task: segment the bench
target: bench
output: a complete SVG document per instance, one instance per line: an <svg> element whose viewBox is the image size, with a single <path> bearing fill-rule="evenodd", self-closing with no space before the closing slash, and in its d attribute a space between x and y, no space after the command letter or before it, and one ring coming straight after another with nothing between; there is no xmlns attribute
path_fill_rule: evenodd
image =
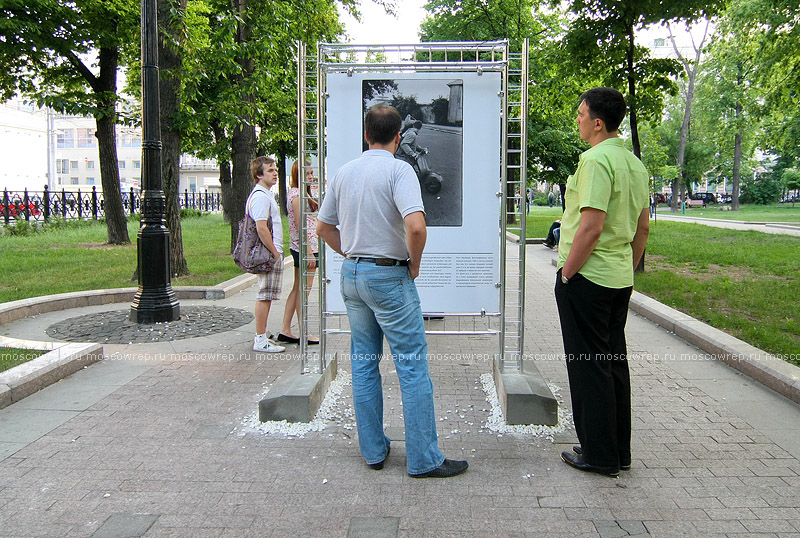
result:
<svg viewBox="0 0 800 538"><path fill-rule="evenodd" d="M688 200L687 205L687 207L691 208L692 207L701 207L705 208L706 204L704 200L697 200L691 199L693 200Z"/></svg>

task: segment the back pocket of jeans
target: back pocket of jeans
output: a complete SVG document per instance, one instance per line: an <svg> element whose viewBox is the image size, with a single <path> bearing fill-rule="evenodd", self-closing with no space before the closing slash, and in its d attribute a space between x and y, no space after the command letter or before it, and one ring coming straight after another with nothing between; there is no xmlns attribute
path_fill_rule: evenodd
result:
<svg viewBox="0 0 800 538"><path fill-rule="evenodd" d="M403 283L401 278L392 278L390 279L383 279L371 280L367 282L368 287L373 300L378 307L385 309L392 310L398 308L403 305Z"/></svg>

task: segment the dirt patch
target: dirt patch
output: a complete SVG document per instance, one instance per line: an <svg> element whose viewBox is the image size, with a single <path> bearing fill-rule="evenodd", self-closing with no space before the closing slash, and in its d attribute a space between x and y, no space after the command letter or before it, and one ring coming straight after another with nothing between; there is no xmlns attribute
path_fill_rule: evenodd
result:
<svg viewBox="0 0 800 538"><path fill-rule="evenodd" d="M80 248L92 249L109 250L117 248L120 245L112 245L107 243L91 242L82 242L77 244Z"/></svg>
<svg viewBox="0 0 800 538"><path fill-rule="evenodd" d="M734 282L743 282L762 279L782 280L786 278L757 272L750 268L737 266L723 266L715 264L709 264L708 267L701 267L691 262L677 263L670 263L666 262L663 256L659 256L649 255L647 259L647 270L655 271L660 270L668 271L695 280L702 282L708 282L720 277L724 277L729 279Z"/></svg>

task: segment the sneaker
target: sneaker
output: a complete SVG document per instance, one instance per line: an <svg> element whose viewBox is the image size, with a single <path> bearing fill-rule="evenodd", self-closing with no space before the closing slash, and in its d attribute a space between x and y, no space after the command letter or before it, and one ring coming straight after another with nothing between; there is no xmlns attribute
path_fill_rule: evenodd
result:
<svg viewBox="0 0 800 538"><path fill-rule="evenodd" d="M265 338L262 341L257 338L254 341L253 350L258 352L275 353L279 353L285 351L285 347L276 344Z"/></svg>

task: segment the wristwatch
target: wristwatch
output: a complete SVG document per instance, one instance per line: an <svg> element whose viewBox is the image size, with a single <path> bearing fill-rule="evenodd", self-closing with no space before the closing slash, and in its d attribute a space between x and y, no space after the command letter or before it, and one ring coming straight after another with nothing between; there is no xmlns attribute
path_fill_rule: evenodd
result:
<svg viewBox="0 0 800 538"><path fill-rule="evenodd" d="M569 283L569 278L563 275L563 273L562 272L561 279L562 284L566 284L565 285Z"/></svg>

